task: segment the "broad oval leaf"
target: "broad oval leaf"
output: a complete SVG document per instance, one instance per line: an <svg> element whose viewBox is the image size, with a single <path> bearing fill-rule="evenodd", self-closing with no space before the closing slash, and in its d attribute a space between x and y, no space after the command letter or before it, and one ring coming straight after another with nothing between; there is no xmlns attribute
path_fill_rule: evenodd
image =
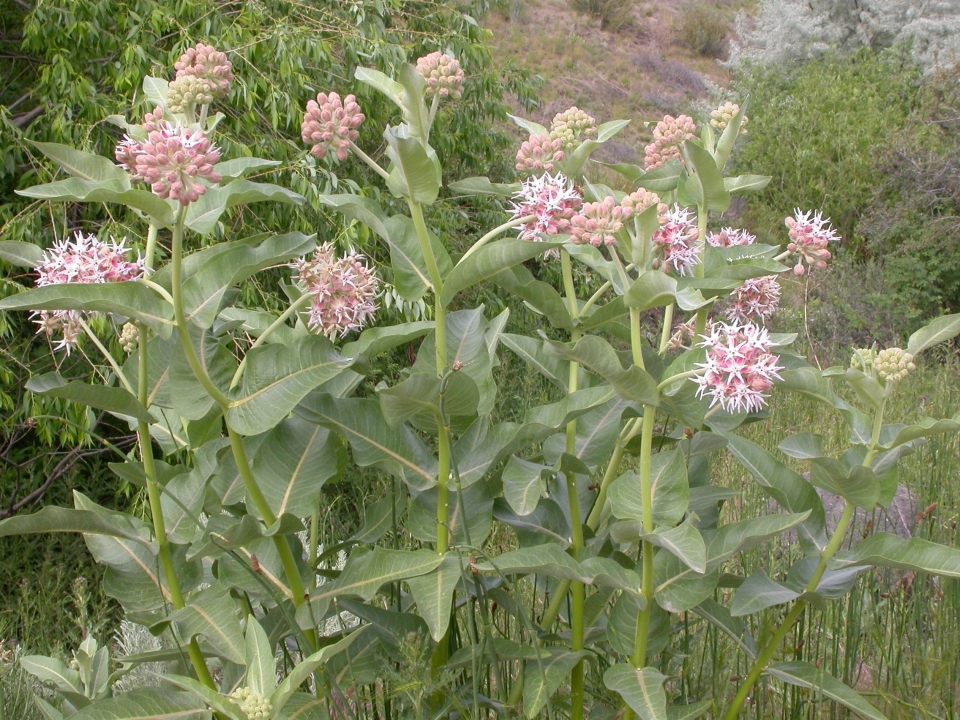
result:
<svg viewBox="0 0 960 720"><path fill-rule="evenodd" d="M938 317L924 327L912 334L908 341L907 352L916 355L924 350L951 339L960 334L960 313Z"/></svg>
<svg viewBox="0 0 960 720"><path fill-rule="evenodd" d="M42 395L66 399L76 403L140 421L149 424L156 422L155 418L130 392L123 388L89 384L79 381L67 381L55 371L31 378L25 385L26 390Z"/></svg>
<svg viewBox="0 0 960 720"><path fill-rule="evenodd" d="M81 151L63 144L26 140L27 143L39 150L47 157L72 176L91 181L100 181L113 180L126 181L129 187L129 174L114 162L105 157Z"/></svg>
<svg viewBox="0 0 960 720"><path fill-rule="evenodd" d="M444 282L440 300L444 306L449 305L457 294L478 283L494 276L504 270L545 252L556 244L552 242L540 242L536 243L515 238L508 238L486 245L457 264Z"/></svg>
<svg viewBox="0 0 960 720"><path fill-rule="evenodd" d="M49 201L74 202L100 202L121 204L142 212L163 226L171 226L174 221L173 211L168 203L149 191L129 187L129 182L125 180L111 180L93 181L74 177L68 179L15 191L18 195Z"/></svg>
<svg viewBox="0 0 960 720"><path fill-rule="evenodd" d="M863 699L861 695L815 665L800 661L776 663L766 671L771 675L789 684L810 689L843 705L867 720L888 720L881 712Z"/></svg>
<svg viewBox="0 0 960 720"><path fill-rule="evenodd" d="M634 365L624 369L616 352L603 338L595 336L585 336L572 348L565 344L555 341L546 341L547 352L563 360L578 362L611 383L618 393L626 399L654 406L660 404L656 381L641 368Z"/></svg>
<svg viewBox="0 0 960 720"><path fill-rule="evenodd" d="M202 235L208 234L216 228L222 214L228 209L237 205L268 201L289 204L301 205L306 201L301 195L282 186L256 182L244 179L237 179L226 185L208 188L205 194L201 196L197 202L190 204L186 218L186 225L195 232Z"/></svg>
<svg viewBox="0 0 960 720"><path fill-rule="evenodd" d="M17 241L0 241L0 259L12 265L22 267L33 268L40 264L43 258L43 250L38 246L32 243Z"/></svg>
<svg viewBox="0 0 960 720"><path fill-rule="evenodd" d="M177 692L155 687L139 688L98 702L82 709L70 717L74 720L155 720L159 718L167 718L171 720L210 720L212 713L201 698L191 693Z"/></svg>
<svg viewBox="0 0 960 720"><path fill-rule="evenodd" d="M620 695L629 707L643 720L668 720L666 705L666 695L662 685L667 678L657 670L650 667L640 669L624 664L610 666L605 672L603 678L606 687Z"/></svg>
<svg viewBox="0 0 960 720"><path fill-rule="evenodd" d="M960 550L917 538L906 540L888 533L878 533L870 536L853 549L839 553L834 560L833 567L837 569L863 565L893 568L934 574L946 577L960 578Z"/></svg>

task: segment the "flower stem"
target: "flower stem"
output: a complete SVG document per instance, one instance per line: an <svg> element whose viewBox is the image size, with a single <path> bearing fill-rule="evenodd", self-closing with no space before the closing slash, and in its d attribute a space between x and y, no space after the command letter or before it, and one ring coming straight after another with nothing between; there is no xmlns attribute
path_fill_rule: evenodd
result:
<svg viewBox="0 0 960 720"><path fill-rule="evenodd" d="M701 370L691 370L668 378L659 383L657 390L661 391L673 384L684 380L702 375L705 371Z"/></svg>
<svg viewBox="0 0 960 720"><path fill-rule="evenodd" d="M264 343L269 336L280 327L284 325L289 318L298 312L311 301L311 297L309 294L304 294L287 308L265 331L258 337L247 351L240 363L231 381L230 388L232 391L239 383L245 370L249 353Z"/></svg>
<svg viewBox="0 0 960 720"><path fill-rule="evenodd" d="M191 340L183 306L182 289L182 253L184 220L186 208L181 206L174 224L171 259L171 273L175 322L183 351L194 375L208 393L222 409L232 451L248 497L257 509L263 521L268 527L277 521L254 477L240 436L233 431L225 417L230 405L229 398L213 383L197 356ZM274 536L273 541L284 569L294 605L298 608L305 600L304 588L296 562L286 538L282 536ZM312 630L306 633L307 640L315 646L317 638Z"/></svg>
<svg viewBox="0 0 960 720"><path fill-rule="evenodd" d="M672 303L666 307L664 315L660 344L658 350L658 354L662 356L665 355L671 335L675 305Z"/></svg>
<svg viewBox="0 0 960 720"><path fill-rule="evenodd" d="M101 353L114 371L118 379L123 386L129 393L134 394L135 392L132 386L119 366L119 365L112 355L100 341L96 335L82 318L78 317L79 323L88 337Z"/></svg>
<svg viewBox="0 0 960 720"><path fill-rule="evenodd" d="M705 205L699 205L697 209L698 225L698 243L700 244L701 254L700 262L696 265L695 272L697 278L703 278L705 271L704 262L707 244L706 241L706 232L708 215L708 211ZM698 337L705 332L707 318L709 310L709 306L705 306L697 310L695 325L695 336Z"/></svg>
<svg viewBox="0 0 960 720"><path fill-rule="evenodd" d="M649 623L654 601L653 571L654 547L648 540L643 540L641 548L643 568L642 581L642 592L646 602L638 615L634 654L631 663L638 669L645 666ZM654 529L652 510L651 466L652 442L655 413L655 407L645 405L642 425L641 438L640 473L644 535L651 535Z"/></svg>
<svg viewBox="0 0 960 720"><path fill-rule="evenodd" d="M735 720L751 691L789 631L801 615L807 603L801 599L795 604L756 661L751 671L745 678L723 720ZM823 552L816 568L806 588L807 593L816 591L827 569L828 563L839 549L854 515L856 506L846 500L844 509L832 539ZM866 468L871 466L879 441L886 400L885 397L875 412L872 437L863 464Z"/></svg>
<svg viewBox="0 0 960 720"><path fill-rule="evenodd" d="M350 140L350 149L366 164L385 180L389 180L391 175L365 153L354 143Z"/></svg>
<svg viewBox="0 0 960 720"><path fill-rule="evenodd" d="M534 220L535 216L530 215L512 219L498 226L483 236L467 250L457 263L459 265L470 256L499 235L510 229Z"/></svg>

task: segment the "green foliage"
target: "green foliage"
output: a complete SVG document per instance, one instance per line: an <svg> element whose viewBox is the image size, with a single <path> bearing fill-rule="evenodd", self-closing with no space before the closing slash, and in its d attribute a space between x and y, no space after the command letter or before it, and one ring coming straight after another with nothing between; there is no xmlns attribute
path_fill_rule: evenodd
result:
<svg viewBox="0 0 960 720"><path fill-rule="evenodd" d="M678 21L678 33L681 40L685 45L699 55L716 58L722 57L726 50L729 27L728 19L723 10L713 3L703 2L696 2L685 6L681 9Z"/></svg>
<svg viewBox="0 0 960 720"><path fill-rule="evenodd" d="M579 12L595 16L601 21L601 28L616 31L624 29L631 25L634 18L635 0L570 0L570 4L573 9Z"/></svg>

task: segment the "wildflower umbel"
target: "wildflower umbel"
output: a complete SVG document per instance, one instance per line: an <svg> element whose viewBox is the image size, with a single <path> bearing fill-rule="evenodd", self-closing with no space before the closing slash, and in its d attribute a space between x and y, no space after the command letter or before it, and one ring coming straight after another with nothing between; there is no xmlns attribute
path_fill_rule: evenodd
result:
<svg viewBox="0 0 960 720"><path fill-rule="evenodd" d="M220 153L201 130L162 122L157 129L149 133L147 142L143 143L140 153L136 155L136 174L151 186L151 190L162 199L177 200L183 207L197 201L208 190L199 180L214 184L219 183L222 178L214 169L214 165L220 160Z"/></svg>
<svg viewBox="0 0 960 720"><path fill-rule="evenodd" d="M706 237L707 241L711 246L721 248L726 248L751 245L756 241L756 237L744 229L739 229L728 227L723 229L718 233L711 233Z"/></svg>
<svg viewBox="0 0 960 720"><path fill-rule="evenodd" d="M718 404L725 410L732 413L757 411L763 408L774 380L782 380L778 372L784 368L777 364L778 358L769 351L772 345L766 330L754 324L739 325L735 324L715 323L699 345L707 351L706 362L697 364L705 373L692 379L699 386L698 397L711 397L710 408Z"/></svg>
<svg viewBox="0 0 960 720"><path fill-rule="evenodd" d="M552 139L561 139L564 151L570 151L577 147L583 140L595 137L597 133L596 120L590 115L576 107L572 107L567 110L558 114L552 119L550 137Z"/></svg>
<svg viewBox="0 0 960 720"><path fill-rule="evenodd" d="M570 232L571 220L581 205L581 199L571 182L561 172L554 176L547 173L541 176L531 178L523 182L520 190L515 196L512 212L515 218L534 216L533 220L519 226L519 239L537 242L543 241L543 236L551 236Z"/></svg>
<svg viewBox="0 0 960 720"><path fill-rule="evenodd" d="M425 94L428 99L437 95L441 98L449 98L457 101L462 95L465 75L457 59L449 55L438 52L434 52L417 59L416 70L425 80Z"/></svg>
<svg viewBox="0 0 960 720"><path fill-rule="evenodd" d="M740 111L740 105L730 102L726 102L719 107L711 112L710 124L721 133L724 132L726 128L733 119ZM739 131L739 135L747 135L746 126L749 120L747 116L743 115Z"/></svg>
<svg viewBox="0 0 960 720"><path fill-rule="evenodd" d="M78 232L72 242L66 239L55 244L43 253L43 257L37 268L38 276L36 283L38 287L73 283L92 284L132 281L141 278L144 272L144 261L139 257L133 262L127 260L128 251L124 246L124 241L101 241L92 235L84 235ZM68 355L78 339L81 329L80 321L86 313L76 310L42 310L37 313L38 333L44 333L51 338L56 331L61 331L61 338L55 345L55 349L64 349Z"/></svg>
<svg viewBox="0 0 960 720"><path fill-rule="evenodd" d="M879 377L888 383L902 381L910 371L916 371L916 366L913 362L913 355L900 348L889 348L878 352L873 363Z"/></svg>
<svg viewBox="0 0 960 720"><path fill-rule="evenodd" d="M667 211L667 204L660 202L659 195L645 189L641 188L623 197L621 204L630 209L632 215L639 215L652 206L657 205L657 215L664 215Z"/></svg>
<svg viewBox="0 0 960 720"><path fill-rule="evenodd" d="M802 212L799 208L795 210L795 217L786 217L785 224L789 230L790 242L787 247L788 251L797 255L798 259L793 272L800 277L805 273L804 262L811 268L825 269L828 261L832 256L827 247L830 242L836 242L841 239L830 225L830 219L824 219L819 211Z"/></svg>
<svg viewBox="0 0 960 720"><path fill-rule="evenodd" d="M742 285L733 292L729 299L729 304L724 312L727 319L734 323L743 323L754 322L763 323L774 315L779 307L781 288L775 275L747 279Z"/></svg>
<svg viewBox="0 0 960 720"><path fill-rule="evenodd" d="M614 244L616 240L615 234L622 229L624 220L629 219L632 213L629 207L617 203L611 195L598 202L587 203L582 206L581 211L570 220L571 225L570 232L572 242L576 244L589 244L595 247Z"/></svg>
<svg viewBox="0 0 960 720"><path fill-rule="evenodd" d="M372 317L376 310L375 300L379 290L379 281L371 268L364 264L362 256L354 253L339 259L332 244L326 243L316 250L311 259L302 258L292 265L298 273L297 283L302 290L313 298L308 327L323 334L332 339L363 327Z"/></svg>
<svg viewBox="0 0 960 720"><path fill-rule="evenodd" d="M667 115L654 128L652 142L645 147L644 167L648 172L662 166L672 159L681 159L680 149L684 141L694 139L696 127L693 120L689 116L681 115L677 118Z"/></svg>
<svg viewBox="0 0 960 720"><path fill-rule="evenodd" d="M548 135L531 135L528 140L523 142L516 156L516 171L529 173L542 172L553 173L556 164L563 160L564 156L562 139L558 138L553 139Z"/></svg>
<svg viewBox="0 0 960 720"><path fill-rule="evenodd" d="M212 46L199 43L194 47L188 48L175 65L177 80L189 77L197 78L205 82L211 95L217 98L225 97L229 92L232 79L232 65L223 52L218 51Z"/></svg>
<svg viewBox="0 0 960 720"><path fill-rule="evenodd" d="M230 697L238 702L242 711L249 720L268 720L272 717L273 709L272 705L266 697L255 693L250 688L242 687L233 691Z"/></svg>
<svg viewBox="0 0 960 720"><path fill-rule="evenodd" d="M186 75L171 82L168 87L167 106L172 112L192 118L195 106L213 103L214 98L210 83L203 79L192 75Z"/></svg>
<svg viewBox="0 0 960 720"><path fill-rule="evenodd" d="M324 159L331 150L339 161L344 161L348 156L351 142L357 140L359 136L358 128L366 118L361 112L354 95L348 95L342 99L338 93L332 92L328 94L320 92L316 99L308 101L302 126L302 138L305 143L312 144L310 153L320 160Z"/></svg>
<svg viewBox="0 0 960 720"><path fill-rule="evenodd" d="M700 263L700 255L697 243L699 231L695 214L675 204L673 209L660 218L661 226L653 235L653 243L662 251L663 257L662 269L668 273L675 270L681 276L692 274L694 267Z"/></svg>

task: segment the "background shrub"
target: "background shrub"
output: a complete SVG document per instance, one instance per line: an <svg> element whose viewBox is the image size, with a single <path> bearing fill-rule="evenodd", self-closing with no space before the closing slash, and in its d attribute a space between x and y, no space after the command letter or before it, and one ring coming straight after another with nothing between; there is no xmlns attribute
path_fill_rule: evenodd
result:
<svg viewBox="0 0 960 720"><path fill-rule="evenodd" d="M678 18L678 34L681 40L686 46L699 55L717 58L722 57L726 51L729 26L724 12L714 4L705 2L697 2L683 7Z"/></svg>
<svg viewBox="0 0 960 720"><path fill-rule="evenodd" d="M578 12L593 15L601 20L601 28L611 30L622 30L632 23L635 4L634 0L570 0L571 7Z"/></svg>

